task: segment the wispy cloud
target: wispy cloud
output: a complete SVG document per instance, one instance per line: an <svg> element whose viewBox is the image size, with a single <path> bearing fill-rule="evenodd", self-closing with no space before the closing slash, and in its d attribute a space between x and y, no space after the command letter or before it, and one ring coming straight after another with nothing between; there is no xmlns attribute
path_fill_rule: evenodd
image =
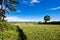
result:
<svg viewBox="0 0 60 40"><path fill-rule="evenodd" d="M1 4L0 7L1 9Z"/></svg>
<svg viewBox="0 0 60 40"><path fill-rule="evenodd" d="M13 16L12 18L11 16L4 19L7 20L10 22L37 22L41 20L39 19L34 20L36 19L33 20L31 19L26 19L18 17Z"/></svg>
<svg viewBox="0 0 60 40"><path fill-rule="evenodd" d="M36 0L31 0L30 4L31 3L40 3L40 1Z"/></svg>
<svg viewBox="0 0 60 40"><path fill-rule="evenodd" d="M26 4L30 4L30 6L34 6L34 3L40 3L40 0L34 0L26 1L28 0L23 0L23 2L21 3Z"/></svg>
<svg viewBox="0 0 60 40"><path fill-rule="evenodd" d="M5 6L3 6L3 9L5 9ZM1 6L0 4L0 8L1 10Z"/></svg>
<svg viewBox="0 0 60 40"><path fill-rule="evenodd" d="M14 17L10 17L4 18L10 22L17 22L28 21L27 19L23 19L18 17L16 17L12 16Z"/></svg>
<svg viewBox="0 0 60 40"><path fill-rule="evenodd" d="M18 10L17 10L18 13L22 11Z"/></svg>
<svg viewBox="0 0 60 40"><path fill-rule="evenodd" d="M52 8L46 10L56 10L60 9L60 7L55 7L57 8Z"/></svg>
<svg viewBox="0 0 60 40"><path fill-rule="evenodd" d="M21 2L26 4L28 2L26 0L23 0L23 2Z"/></svg>
<svg viewBox="0 0 60 40"><path fill-rule="evenodd" d="M30 6L34 6L34 3L40 3L40 1L38 0L31 0L30 2Z"/></svg>

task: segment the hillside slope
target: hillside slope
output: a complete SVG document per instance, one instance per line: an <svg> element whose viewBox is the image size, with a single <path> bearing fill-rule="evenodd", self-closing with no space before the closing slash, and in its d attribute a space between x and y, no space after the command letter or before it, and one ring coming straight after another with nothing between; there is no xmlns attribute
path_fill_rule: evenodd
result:
<svg viewBox="0 0 60 40"><path fill-rule="evenodd" d="M26 40L26 36L21 28L18 27L20 26L15 25L11 24L13 23L5 22L0 22L0 40Z"/></svg>
<svg viewBox="0 0 60 40"><path fill-rule="evenodd" d="M27 36L27 40L60 40L60 25L49 25L45 24L47 25L42 24L38 25L39 24L31 24L19 23L21 24L16 24L20 26L20 29L21 27Z"/></svg>

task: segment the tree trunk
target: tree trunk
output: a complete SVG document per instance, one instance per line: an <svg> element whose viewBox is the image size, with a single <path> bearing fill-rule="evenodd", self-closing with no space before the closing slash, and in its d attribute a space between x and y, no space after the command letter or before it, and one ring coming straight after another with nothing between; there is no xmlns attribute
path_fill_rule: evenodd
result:
<svg viewBox="0 0 60 40"><path fill-rule="evenodd" d="M2 10L3 10L4 0L2 0L1 9ZM3 15L3 12L0 13ZM2 20L4 20L3 18ZM3 16L2 15L2 17L3 17Z"/></svg>
<svg viewBox="0 0 60 40"><path fill-rule="evenodd" d="M6 18L5 14L7 9L7 5L4 10L3 13L3 18L2 20L3 22L5 17ZM6 0L6 5L8 4L8 0ZM4 0L3 3L4 5Z"/></svg>
<svg viewBox="0 0 60 40"><path fill-rule="evenodd" d="M5 0L2 0L1 9L2 10L3 9L4 1Z"/></svg>
<svg viewBox="0 0 60 40"><path fill-rule="evenodd" d="M47 23L46 19L45 22L46 23Z"/></svg>
<svg viewBox="0 0 60 40"><path fill-rule="evenodd" d="M4 17L3 16L2 23L4 21Z"/></svg>
<svg viewBox="0 0 60 40"><path fill-rule="evenodd" d="M0 22L2 18L1 14L0 13Z"/></svg>

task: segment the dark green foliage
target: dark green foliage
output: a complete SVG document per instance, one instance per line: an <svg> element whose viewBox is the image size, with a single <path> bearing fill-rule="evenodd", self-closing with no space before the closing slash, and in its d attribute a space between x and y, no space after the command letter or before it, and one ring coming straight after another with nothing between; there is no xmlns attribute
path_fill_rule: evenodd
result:
<svg viewBox="0 0 60 40"><path fill-rule="evenodd" d="M39 24L41 24L41 22L36 23Z"/></svg>
<svg viewBox="0 0 60 40"><path fill-rule="evenodd" d="M17 40L21 40L20 39L23 40L27 40L27 36L26 36L21 28L20 29L18 25L17 27L18 31L18 38L20 38Z"/></svg>
<svg viewBox="0 0 60 40"><path fill-rule="evenodd" d="M16 0L0 0L1 9L0 10L0 17L1 15L0 19L1 21L1 18L3 22L5 17L6 17L5 14L8 13L9 13L7 9L7 8L11 11L16 11L15 5L20 3ZM5 7L5 9L3 9L3 4ZM2 18L2 17L3 17L4 18Z"/></svg>
<svg viewBox="0 0 60 40"><path fill-rule="evenodd" d="M50 20L50 16L48 15L47 15L45 16L44 17L45 23L48 23L46 22Z"/></svg>
<svg viewBox="0 0 60 40"><path fill-rule="evenodd" d="M54 21L50 22L46 22L48 23L42 22L38 22L38 24L47 24L51 25L49 24L54 25L60 25L60 21Z"/></svg>
<svg viewBox="0 0 60 40"><path fill-rule="evenodd" d="M14 4L18 4L20 3L14 0L8 0L10 1L10 3Z"/></svg>

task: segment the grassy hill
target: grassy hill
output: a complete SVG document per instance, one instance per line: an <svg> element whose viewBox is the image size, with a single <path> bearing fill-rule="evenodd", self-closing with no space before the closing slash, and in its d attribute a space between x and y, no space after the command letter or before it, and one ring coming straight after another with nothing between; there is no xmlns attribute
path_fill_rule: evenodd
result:
<svg viewBox="0 0 60 40"><path fill-rule="evenodd" d="M16 26L11 24L12 23L4 22L0 22L0 40L17 40L18 39L18 35L17 28Z"/></svg>
<svg viewBox="0 0 60 40"><path fill-rule="evenodd" d="M0 22L0 40L27 40L25 39L30 40L60 40L60 25L50 25L44 24L46 25L42 24L38 24L28 23L15 23L13 26L13 23L4 22ZM16 25L18 25L18 29L17 26Z"/></svg>
<svg viewBox="0 0 60 40"><path fill-rule="evenodd" d="M27 36L27 40L60 40L60 25L49 25L45 24L47 25L42 24L38 25L39 24L29 24L21 23L19 24L19 23L15 25L18 25L20 26L20 29L21 27Z"/></svg>

